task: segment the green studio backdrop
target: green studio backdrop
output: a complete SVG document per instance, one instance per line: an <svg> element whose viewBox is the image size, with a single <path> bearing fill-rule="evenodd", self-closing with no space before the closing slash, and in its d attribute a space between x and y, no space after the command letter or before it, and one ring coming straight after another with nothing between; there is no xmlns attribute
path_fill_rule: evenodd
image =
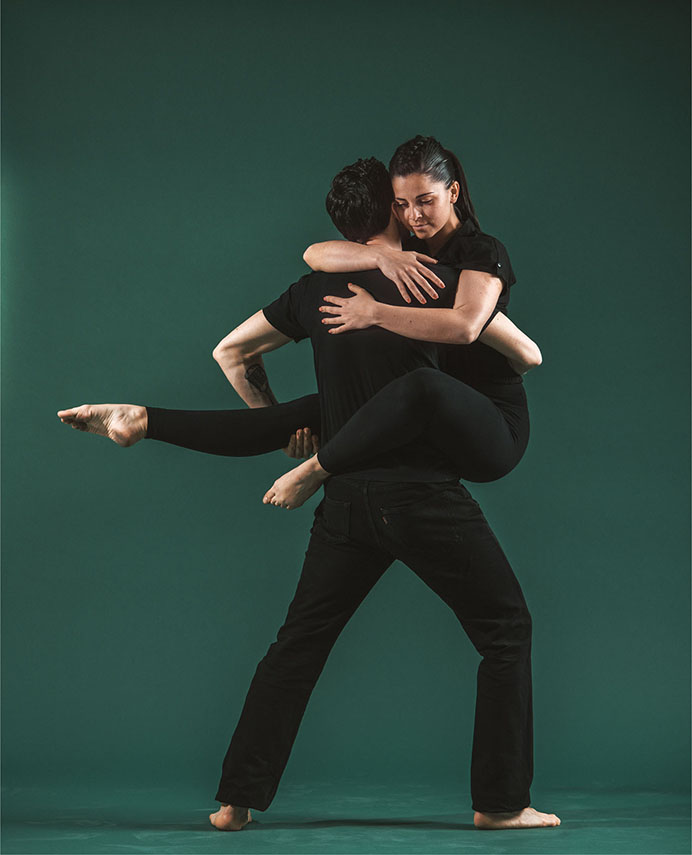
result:
<svg viewBox="0 0 692 855"><path fill-rule="evenodd" d="M506 243L517 277L509 314L541 346L544 364L525 377L532 422L530 447L517 469L497 483L467 486L480 502L520 581L534 619L535 784L683 788L688 783L688 311L687 6L681 2L550 2L322 3L8 0L3 5L3 420L4 424L3 721L4 784L52 786L61 782L190 783L214 794L221 763L257 663L273 640L295 589L318 496L293 513L262 506L262 493L292 462L280 452L241 460L209 456L150 441L128 449L63 427L55 411L86 402L127 402L204 410L242 405L211 356L217 341L307 271L301 253L310 242L336 236L323 205L332 174L362 155L388 160L396 145L418 133L433 134L461 157L482 228ZM284 780L360 777L448 780L463 789L468 781L478 656L451 612L405 566L396 563L379 583L338 640L308 707ZM265 365L280 401L316 390L310 347L306 341L269 356Z"/></svg>

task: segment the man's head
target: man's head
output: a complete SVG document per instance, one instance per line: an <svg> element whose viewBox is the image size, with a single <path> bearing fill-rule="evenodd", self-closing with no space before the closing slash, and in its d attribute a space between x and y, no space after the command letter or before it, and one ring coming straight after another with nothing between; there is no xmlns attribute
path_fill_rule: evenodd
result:
<svg viewBox="0 0 692 855"><path fill-rule="evenodd" d="M366 158L345 167L336 175L326 199L327 210L334 224L347 240L363 243L384 231L389 224L392 211L393 193L391 181L385 165L375 158Z"/></svg>

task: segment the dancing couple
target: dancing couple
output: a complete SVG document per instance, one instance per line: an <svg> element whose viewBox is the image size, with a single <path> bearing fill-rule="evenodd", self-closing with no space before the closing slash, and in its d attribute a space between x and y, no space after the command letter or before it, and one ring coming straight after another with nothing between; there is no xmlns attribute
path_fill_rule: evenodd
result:
<svg viewBox="0 0 692 855"><path fill-rule="evenodd" d="M532 808L529 791L533 776L533 730L531 664L532 621L519 582L477 502L459 481L489 482L507 475L521 460L529 440L529 416L522 374L541 363L540 349L506 315L514 273L504 244L480 229L459 159L432 137L417 137L397 147L388 169L375 158L362 159L338 172L327 197L327 210L344 239L315 244L303 256L313 270L229 333L215 348L213 356L248 408L235 410L177 410L130 404L87 404L58 412L59 419L76 429L105 436L125 447L147 438L221 456L249 456L282 449L293 458L308 458L277 480L263 495L263 503L286 509L297 508L319 489L325 491L315 513L301 575L281 628L258 665L225 757L215 798L222 805L209 819L218 830L240 830L252 819L250 809L266 810L272 802L312 691L341 630L383 573L398 558L450 606L480 656L471 766L471 793L475 827L485 829L558 826L559 817ZM264 354L303 338L311 341L319 393L278 404L262 363Z"/></svg>

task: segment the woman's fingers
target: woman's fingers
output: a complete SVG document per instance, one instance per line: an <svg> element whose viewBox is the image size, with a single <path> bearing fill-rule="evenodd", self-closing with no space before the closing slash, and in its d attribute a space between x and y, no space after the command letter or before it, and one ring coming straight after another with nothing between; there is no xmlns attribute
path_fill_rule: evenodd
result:
<svg viewBox="0 0 692 855"><path fill-rule="evenodd" d="M418 289L414 281L408 275L404 275L404 281L406 286L413 296L421 303L425 303L427 302L425 298Z"/></svg>
<svg viewBox="0 0 692 855"><path fill-rule="evenodd" d="M322 323L329 325L336 324L340 324L344 322L342 316L338 315L334 317L326 317L322 319Z"/></svg>
<svg viewBox="0 0 692 855"><path fill-rule="evenodd" d="M397 288L399 292L403 298L407 303L411 303L411 298L402 279L402 280L396 279L398 280L394 280Z"/></svg>
<svg viewBox="0 0 692 855"><path fill-rule="evenodd" d="M342 311L342 307L328 306L322 306L318 309L324 313L334 314L338 314Z"/></svg>
<svg viewBox="0 0 692 855"><path fill-rule="evenodd" d="M418 264L417 271L432 282L432 283L440 288L445 288L445 286L441 279L432 271L423 264Z"/></svg>
<svg viewBox="0 0 692 855"><path fill-rule="evenodd" d="M421 253L416 252L415 254L416 258L420 261L436 264L438 263L437 259L431 257Z"/></svg>
<svg viewBox="0 0 692 855"><path fill-rule="evenodd" d="M351 298L343 298L332 296L327 296L323 297L324 301L333 303L337 305L343 305L345 300L349 299Z"/></svg>
<svg viewBox="0 0 692 855"><path fill-rule="evenodd" d="M413 279L431 296L435 299L439 298L438 292L431 283L427 280L423 274L417 270L413 270L410 274Z"/></svg>

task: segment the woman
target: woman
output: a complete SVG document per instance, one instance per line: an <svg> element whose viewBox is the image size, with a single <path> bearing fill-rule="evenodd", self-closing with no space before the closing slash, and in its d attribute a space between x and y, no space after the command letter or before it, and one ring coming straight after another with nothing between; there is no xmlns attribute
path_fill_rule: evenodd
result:
<svg viewBox="0 0 692 855"><path fill-rule="evenodd" d="M376 394L312 459L281 477L265 495L264 502L287 508L299 507L329 475L342 472L358 461L418 438L438 447L457 464L460 477L473 481L489 481L502 477L519 463L528 442L528 412L520 374L542 361L537 346L499 312L508 303L508 287L515 281L505 249L497 240L478 231L463 172L455 157L431 138L419 137L397 148L389 168L396 192L395 210L401 222L426 238L429 244L418 243L410 253L339 240L316 245L306 250L305 259L314 267L332 270L382 268L410 303L407 289L422 303L421 289L436 298L437 294L427 277L442 284L421 260L435 261L419 250L434 251L447 264L468 269L503 275L504 289L477 342L466 346L440 345L446 374L426 368L409 373ZM236 456L258 454L284 447L287 436L294 435L286 451L291 456L305 456L318 448L313 436L319 429L320 413L316 395L279 405L247 410L211 411L184 411L128 405L87 405L58 413L62 420L78 429L109 436L121 445L130 445L146 436L209 453ZM375 323L407 336L437 342L461 341L458 334L462 314L454 309L418 309L377 304L362 289L352 286L357 296L324 306L326 324L341 324L330 331L336 334ZM485 376L479 368L493 369L495 377ZM223 351L223 340L214 353ZM461 193L460 209L454 207Z"/></svg>

